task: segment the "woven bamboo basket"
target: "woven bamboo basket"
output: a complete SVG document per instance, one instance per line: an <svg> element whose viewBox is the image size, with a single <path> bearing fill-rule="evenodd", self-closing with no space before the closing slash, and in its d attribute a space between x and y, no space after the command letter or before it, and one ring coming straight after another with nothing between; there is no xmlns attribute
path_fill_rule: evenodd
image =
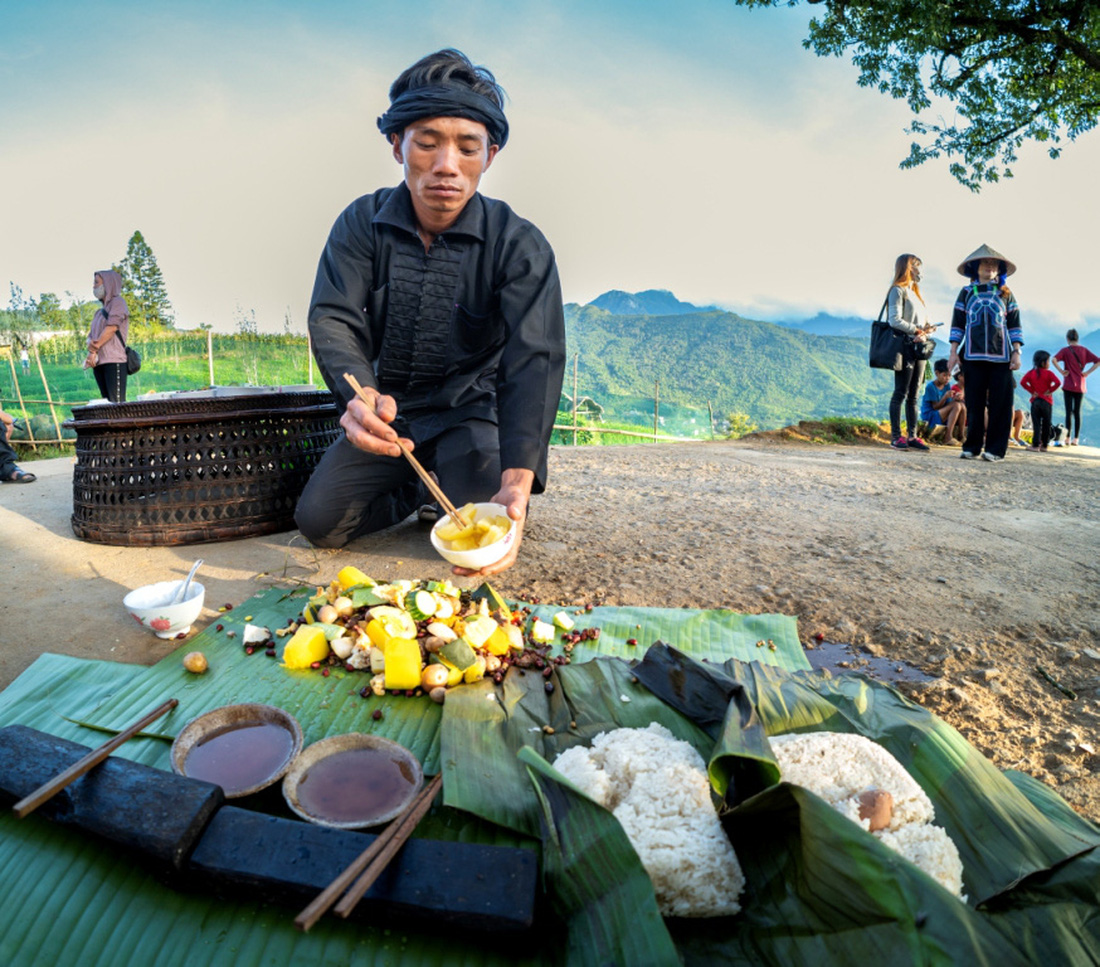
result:
<svg viewBox="0 0 1100 967"><path fill-rule="evenodd" d="M222 389L205 394L191 393L187 397L73 408L73 418L64 425L77 431L72 527L78 537L95 543L142 546L188 544L248 537L293 529L295 504L325 450L340 434L336 407L329 392L246 392L232 396Z"/></svg>

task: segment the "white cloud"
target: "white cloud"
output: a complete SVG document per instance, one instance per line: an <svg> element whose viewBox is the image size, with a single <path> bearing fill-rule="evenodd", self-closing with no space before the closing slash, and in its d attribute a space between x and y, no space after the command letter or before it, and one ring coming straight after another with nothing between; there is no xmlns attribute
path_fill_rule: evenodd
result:
<svg viewBox="0 0 1100 967"><path fill-rule="evenodd" d="M1013 281L1023 309L1073 323L1093 311L1091 235L1100 215L1093 174L1100 161L1100 139L1090 133L1053 163L1039 151L1027 151L1014 180L974 196L951 180L942 162L904 173L896 167L908 148L905 105L856 86L852 65L813 57L799 47L805 13L739 10L710 0L674 14L659 5L591 9L591 5L504 5L487 0L468 6L461 23L437 20L419 33L399 28L394 10L332 4L277 8L212 28L211 13L131 20L127 43L147 42L123 68L100 73L71 63L78 41L43 31L0 66L5 149L0 155L0 270L28 292L88 292L92 271L122 257L128 235L140 228L158 257L181 324L233 328L236 308L255 309L264 329L279 330L286 309L302 327L319 250L336 214L357 195L394 182L401 175L373 124L393 75L426 50L453 43L494 69L511 95L512 140L482 184L486 193L506 200L545 231L558 253L567 300L585 302L608 289L664 288L691 302L864 316L877 311L897 253L913 250L925 260L927 296L935 318L947 320L959 284L953 266L982 241L1001 249L1021 266ZM33 92L19 87L21 70L36 77Z"/></svg>

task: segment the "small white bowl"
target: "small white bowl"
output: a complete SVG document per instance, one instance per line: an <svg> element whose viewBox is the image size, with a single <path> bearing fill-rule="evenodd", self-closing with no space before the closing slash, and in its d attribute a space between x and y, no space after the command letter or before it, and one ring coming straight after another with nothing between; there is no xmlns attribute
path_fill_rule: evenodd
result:
<svg viewBox="0 0 1100 967"><path fill-rule="evenodd" d="M430 536L432 545L443 558L452 564L473 570L477 570L494 564L504 557L514 543L516 534L515 522L510 519L506 506L491 502L474 503L476 510L475 519L493 516L503 516L509 520L510 527L504 537L489 545L471 550L465 551L451 549L437 534L438 529L451 519L447 514L443 514L433 527Z"/></svg>
<svg viewBox="0 0 1100 967"><path fill-rule="evenodd" d="M161 582L137 588L124 596L123 605L135 620L161 638L166 639L188 632L193 621L197 619L203 607L205 590L203 585L193 580L188 590L188 599L174 605L169 604L182 584L182 580Z"/></svg>

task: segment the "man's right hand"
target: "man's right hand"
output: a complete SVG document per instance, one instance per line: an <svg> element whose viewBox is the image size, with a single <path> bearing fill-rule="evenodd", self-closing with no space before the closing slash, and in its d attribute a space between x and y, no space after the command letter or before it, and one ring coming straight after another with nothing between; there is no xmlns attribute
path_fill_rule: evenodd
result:
<svg viewBox="0 0 1100 967"><path fill-rule="evenodd" d="M401 450L397 443L398 437L390 425L397 415L396 403L392 397L381 394L371 388L365 388L365 393L372 398L373 406L369 406L357 396L351 400L340 420L349 441L359 449L376 454L397 457L401 456ZM410 438L400 438L406 449L412 450L415 446Z"/></svg>

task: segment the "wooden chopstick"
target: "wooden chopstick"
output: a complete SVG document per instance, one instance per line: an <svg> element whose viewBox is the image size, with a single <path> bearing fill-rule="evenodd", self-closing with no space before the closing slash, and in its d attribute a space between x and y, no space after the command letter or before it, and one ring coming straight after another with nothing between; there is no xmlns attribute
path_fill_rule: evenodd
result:
<svg viewBox="0 0 1100 967"><path fill-rule="evenodd" d="M405 843L429 809L442 784L442 774L438 773L421 791L404 814L398 817L383 834L387 839L374 858L336 906L333 911L342 918L348 917L362 897L378 878Z"/></svg>
<svg viewBox="0 0 1100 967"><path fill-rule="evenodd" d="M444 510L460 528L465 528L469 522L464 521L459 515L455 507L436 482L409 450L397 438L396 442L402 453ZM351 373L344 373L344 378L352 387L358 397L374 411L374 406L361 385Z"/></svg>
<svg viewBox="0 0 1100 967"><path fill-rule="evenodd" d="M13 812L17 818L23 818L43 804L63 789L109 756L112 751L134 736L151 723L178 705L178 700L171 698L133 724L24 798L13 806Z"/></svg>
<svg viewBox="0 0 1100 967"><path fill-rule="evenodd" d="M404 834L373 877L354 898L346 913L339 914L345 918L377 876L408 837L433 800L442 782L442 775L437 775L433 780L422 788L403 813L391 822L381 834L294 919L294 926L304 932L308 931L344 892L360 873L365 871L404 830ZM405 826L409 819L413 820L406 831Z"/></svg>

